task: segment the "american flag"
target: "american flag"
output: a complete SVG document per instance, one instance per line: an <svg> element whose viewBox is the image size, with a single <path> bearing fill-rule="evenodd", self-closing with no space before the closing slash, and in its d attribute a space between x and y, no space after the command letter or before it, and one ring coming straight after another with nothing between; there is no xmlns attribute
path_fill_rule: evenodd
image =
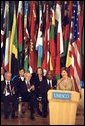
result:
<svg viewBox="0 0 85 126"><path fill-rule="evenodd" d="M81 57L80 53L81 45L80 35L79 28L80 30L79 25L79 18L80 10L80 6L78 1L73 1L73 5L72 16L71 23L70 36L68 50L66 63L66 67L70 67L69 68L70 75L74 83L76 90L76 91L80 91L80 87L81 75L81 69L82 71L81 66Z"/></svg>

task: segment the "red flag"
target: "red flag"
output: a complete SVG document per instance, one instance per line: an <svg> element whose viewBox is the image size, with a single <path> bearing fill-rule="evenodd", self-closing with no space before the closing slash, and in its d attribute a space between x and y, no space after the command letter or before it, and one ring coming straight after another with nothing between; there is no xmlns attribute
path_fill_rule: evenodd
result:
<svg viewBox="0 0 85 126"><path fill-rule="evenodd" d="M30 48L29 61L29 68L30 72L32 72L36 71L37 64L36 59L36 53L35 49L36 35L36 5L35 1L31 1L30 4L30 17L29 21L30 35Z"/></svg>
<svg viewBox="0 0 85 126"><path fill-rule="evenodd" d="M64 6L63 4L62 10L63 12L61 13L65 12L64 13L63 15L62 13L62 23L63 29L62 28L63 32L64 46L64 54L62 56L64 55L65 56L67 52L68 43L69 39L69 36L70 32L69 34L70 30L70 16L69 18L70 14L69 16L70 9L70 5L69 7L70 4L68 5L67 1L64 1ZM72 2L71 1L71 3L72 3ZM68 9L69 9L69 10L68 11Z"/></svg>
<svg viewBox="0 0 85 126"><path fill-rule="evenodd" d="M17 16L18 22L18 43L19 51L18 49L19 53L19 67L22 67L23 65L23 58L22 60L23 56L23 28L24 30L23 25L23 6L22 1L19 1L18 8Z"/></svg>
<svg viewBox="0 0 85 126"><path fill-rule="evenodd" d="M62 8L62 23L63 37L63 41L64 51L61 55L61 66L64 67L66 62L66 58L68 46L69 41L70 29L71 20L72 6L72 1L68 1L67 3L67 1L63 1L62 6L61 10Z"/></svg>
<svg viewBox="0 0 85 126"><path fill-rule="evenodd" d="M10 2L6 1L5 6L5 11L4 16L7 16L5 17L6 25L6 35L5 48L5 54L4 63L4 67L6 71L9 71L9 50L10 40L9 42L10 37L9 26L9 3Z"/></svg>
<svg viewBox="0 0 85 126"><path fill-rule="evenodd" d="M55 73L58 80L60 77L60 57L64 50L63 49L63 40L62 31L61 18L61 8L59 4L56 4L56 18L58 25L57 33L56 38L56 62Z"/></svg>
<svg viewBox="0 0 85 126"><path fill-rule="evenodd" d="M49 44L50 48L50 69L52 72L55 68L55 62L56 54L55 41L55 8L54 4L53 4L50 9L50 13L51 11L50 16L51 16L50 19L51 17L50 28L50 40Z"/></svg>
<svg viewBox="0 0 85 126"><path fill-rule="evenodd" d="M49 7L47 3L46 8L46 23L44 36L43 49L43 58L42 67L45 72L50 68L48 67L49 65L48 66L49 58L49 33L50 27L49 14L49 8L47 7Z"/></svg>

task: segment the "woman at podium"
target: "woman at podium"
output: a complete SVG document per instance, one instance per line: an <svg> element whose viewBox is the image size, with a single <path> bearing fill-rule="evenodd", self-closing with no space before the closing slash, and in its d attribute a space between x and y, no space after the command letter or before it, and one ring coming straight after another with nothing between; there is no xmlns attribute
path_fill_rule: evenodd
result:
<svg viewBox="0 0 85 126"><path fill-rule="evenodd" d="M62 78L57 81L57 88L56 86L57 90L65 90L70 91L74 90L74 86L72 81L70 77L68 75L68 69L64 67L63 67L61 71L61 74Z"/></svg>

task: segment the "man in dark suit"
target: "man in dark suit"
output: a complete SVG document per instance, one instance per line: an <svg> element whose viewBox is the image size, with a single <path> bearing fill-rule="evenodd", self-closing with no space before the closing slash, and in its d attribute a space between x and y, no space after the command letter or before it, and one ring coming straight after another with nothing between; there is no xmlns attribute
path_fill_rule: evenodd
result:
<svg viewBox="0 0 85 126"><path fill-rule="evenodd" d="M52 71L48 71L46 77L46 79L44 81L42 86L43 86L42 90L43 88L43 93L42 104L43 108L44 107L42 115L44 117L48 116L47 115L48 104L47 95L48 90L55 89L56 89L56 80L53 76L53 75Z"/></svg>
<svg viewBox="0 0 85 126"><path fill-rule="evenodd" d="M20 95L19 90L19 86L24 80L24 69L22 67L19 71L19 75L13 78L12 79L15 84L15 86L17 90L17 97L19 100Z"/></svg>
<svg viewBox="0 0 85 126"><path fill-rule="evenodd" d="M12 80L11 82L11 73L10 72L6 72L5 75L5 80L1 82L1 89L3 96L1 97L3 97L4 111L4 115L6 119L9 118L9 117L11 113L12 118L15 118L15 113L17 106L16 108L17 102L16 91L14 85ZM10 104L11 102L11 106L10 108ZM11 107L11 111L10 109Z"/></svg>
<svg viewBox="0 0 85 126"><path fill-rule="evenodd" d="M57 84L55 77L53 75L52 71L48 71L46 76L47 78L47 91L50 89L56 89L56 82Z"/></svg>
<svg viewBox="0 0 85 126"><path fill-rule="evenodd" d="M15 76L12 78L13 81L16 89L16 95L17 95L18 103L20 103L20 104L17 104L17 115L19 115L19 110L21 114L20 115L21 118L23 116L22 113L24 113L26 111L23 109L23 107L21 107L23 105L21 104L22 99L21 99L20 93L19 93L19 85L24 81L24 69L22 68L19 69L19 75ZM25 104L24 105L25 106ZM20 107L19 107L20 106ZM20 109L19 109L20 108Z"/></svg>
<svg viewBox="0 0 85 126"><path fill-rule="evenodd" d="M19 94L22 98L23 103L24 102L28 102L28 103L30 107L30 118L33 119L34 119L34 91L35 89L33 81L31 79L31 74L29 72L25 72L25 75L24 73L25 80L20 83L18 87L19 91Z"/></svg>

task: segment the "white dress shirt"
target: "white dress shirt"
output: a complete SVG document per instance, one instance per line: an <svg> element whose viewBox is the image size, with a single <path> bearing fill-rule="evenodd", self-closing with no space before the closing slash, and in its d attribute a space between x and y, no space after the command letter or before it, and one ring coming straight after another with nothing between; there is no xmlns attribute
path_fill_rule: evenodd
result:
<svg viewBox="0 0 85 126"><path fill-rule="evenodd" d="M24 77L20 77L22 81L24 81Z"/></svg>
<svg viewBox="0 0 85 126"><path fill-rule="evenodd" d="M5 81L6 83L5 95L6 96L10 95L10 92L8 92L7 87L8 82L10 85L10 81L5 80L7 81ZM11 86L9 86L9 87L11 91Z"/></svg>
<svg viewBox="0 0 85 126"><path fill-rule="evenodd" d="M47 78L48 86L50 83L50 87L52 87L52 80L48 80Z"/></svg>

